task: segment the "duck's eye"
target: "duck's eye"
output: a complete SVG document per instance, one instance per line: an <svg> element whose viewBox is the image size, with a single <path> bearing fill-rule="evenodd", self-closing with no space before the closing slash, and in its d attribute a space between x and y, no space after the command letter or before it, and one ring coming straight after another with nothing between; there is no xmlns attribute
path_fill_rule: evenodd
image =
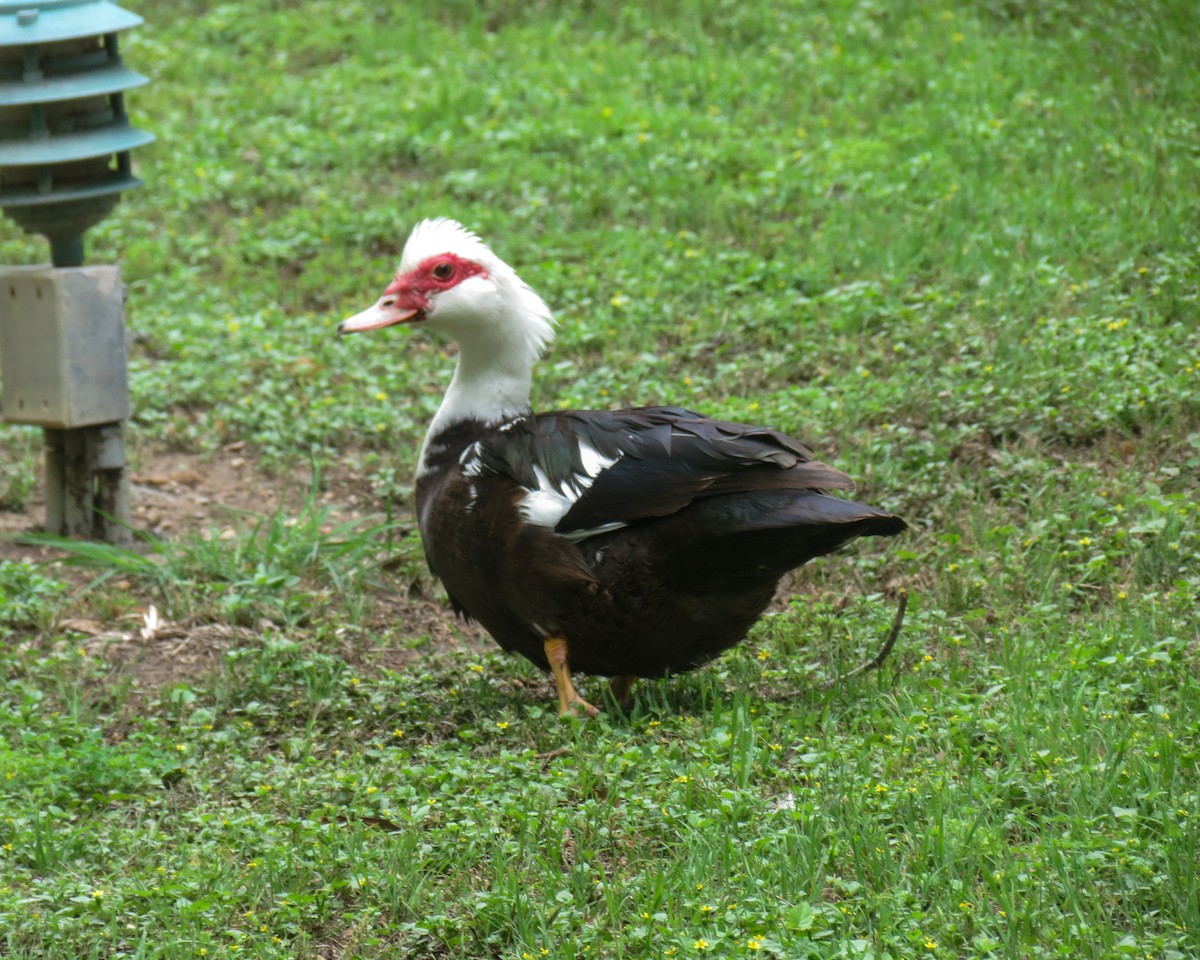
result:
<svg viewBox="0 0 1200 960"><path fill-rule="evenodd" d="M454 274L454 265L446 260L435 265L431 271L433 277L441 281L449 280Z"/></svg>

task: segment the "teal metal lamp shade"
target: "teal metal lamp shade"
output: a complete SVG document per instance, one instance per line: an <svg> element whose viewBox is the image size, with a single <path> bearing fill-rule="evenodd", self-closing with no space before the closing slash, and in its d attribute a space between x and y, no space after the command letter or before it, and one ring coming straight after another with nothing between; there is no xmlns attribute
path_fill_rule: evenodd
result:
<svg viewBox="0 0 1200 960"><path fill-rule="evenodd" d="M125 112L124 91L146 84L147 78L125 67L118 52L117 32L141 24L142 18L103 0L0 0L0 208L26 231L44 235L50 240L53 264L57 267L80 266L83 261L83 233L110 213L122 191L141 184L131 171L130 150L154 141L153 135L133 128Z"/></svg>

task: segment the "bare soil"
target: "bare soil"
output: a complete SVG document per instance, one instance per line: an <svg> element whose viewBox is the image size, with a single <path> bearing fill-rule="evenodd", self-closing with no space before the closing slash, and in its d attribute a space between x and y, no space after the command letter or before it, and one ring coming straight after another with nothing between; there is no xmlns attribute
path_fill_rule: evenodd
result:
<svg viewBox="0 0 1200 960"><path fill-rule="evenodd" d="M137 529L163 537L225 525L239 511L260 514L274 510L279 505L297 504L311 482L311 472L304 466L285 476L272 475L262 470L239 442L203 456L162 447L143 448L136 453L137 466L131 472L133 526ZM21 512L0 511L0 534L7 539L17 534L41 530L44 520L44 494L40 484ZM337 511L351 518L367 511L366 497L349 489L357 478L347 475L340 484L332 485L326 497L338 501ZM0 559L46 559L49 554L39 548L31 548L8 542L0 542Z"/></svg>
<svg viewBox="0 0 1200 960"><path fill-rule="evenodd" d="M165 618L150 597L138 597L136 584L117 581L115 591L128 590L128 603L107 614L84 599L85 587L95 579L96 571L59 562L63 555L53 548L17 543L16 536L43 530L45 503L40 485L21 512L0 511L0 559L45 563L52 576L76 587L80 599L59 623L87 653L101 657L136 689L146 694L171 684L193 682L218 671L227 650L261 638L263 630L226 623L173 621ZM267 472L241 444L233 444L203 456L162 447L138 449L131 473L133 527L165 539L189 535L229 536L240 517L298 509L311 488L311 471L303 466L283 475ZM428 583L415 586L404 582L378 596L367 622L347 625L344 656L368 669L397 668L419 655L402 639L428 637L422 649L486 645L477 628L457 620ZM323 498L333 524L380 513L381 505L360 475L344 470L323 474ZM45 644L47 637L27 636L6 639L31 647Z"/></svg>

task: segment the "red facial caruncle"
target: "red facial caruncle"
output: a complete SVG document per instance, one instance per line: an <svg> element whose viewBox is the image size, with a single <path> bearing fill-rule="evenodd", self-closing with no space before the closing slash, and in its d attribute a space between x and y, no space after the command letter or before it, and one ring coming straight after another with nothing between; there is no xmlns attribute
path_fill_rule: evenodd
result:
<svg viewBox="0 0 1200 960"><path fill-rule="evenodd" d="M416 268L406 274L398 275L384 293L385 297L391 295L425 301L421 309L428 309L427 297L452 287L473 276L486 275L486 270L481 264L463 258L453 253L446 253L427 258L419 263Z"/></svg>
<svg viewBox="0 0 1200 960"><path fill-rule="evenodd" d="M421 322L431 307L431 297L450 289L474 276L486 276L486 269L480 264L449 252L423 259L412 271L397 275L375 306L342 322L338 328L339 334L360 332L407 322Z"/></svg>

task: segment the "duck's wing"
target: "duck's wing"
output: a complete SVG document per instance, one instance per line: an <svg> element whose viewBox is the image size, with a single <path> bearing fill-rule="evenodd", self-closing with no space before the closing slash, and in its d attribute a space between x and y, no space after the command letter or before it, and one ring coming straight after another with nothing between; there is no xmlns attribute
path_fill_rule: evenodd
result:
<svg viewBox="0 0 1200 960"><path fill-rule="evenodd" d="M504 473L524 489L518 506L527 522L544 526L569 539L578 540L620 528L640 520L674 514L699 499L722 494L788 489L818 492L854 488L847 475L814 459L812 450L801 441L763 427L710 419L679 407L648 407L613 411L578 411L532 415L507 423L468 449L461 464L466 474Z"/></svg>

